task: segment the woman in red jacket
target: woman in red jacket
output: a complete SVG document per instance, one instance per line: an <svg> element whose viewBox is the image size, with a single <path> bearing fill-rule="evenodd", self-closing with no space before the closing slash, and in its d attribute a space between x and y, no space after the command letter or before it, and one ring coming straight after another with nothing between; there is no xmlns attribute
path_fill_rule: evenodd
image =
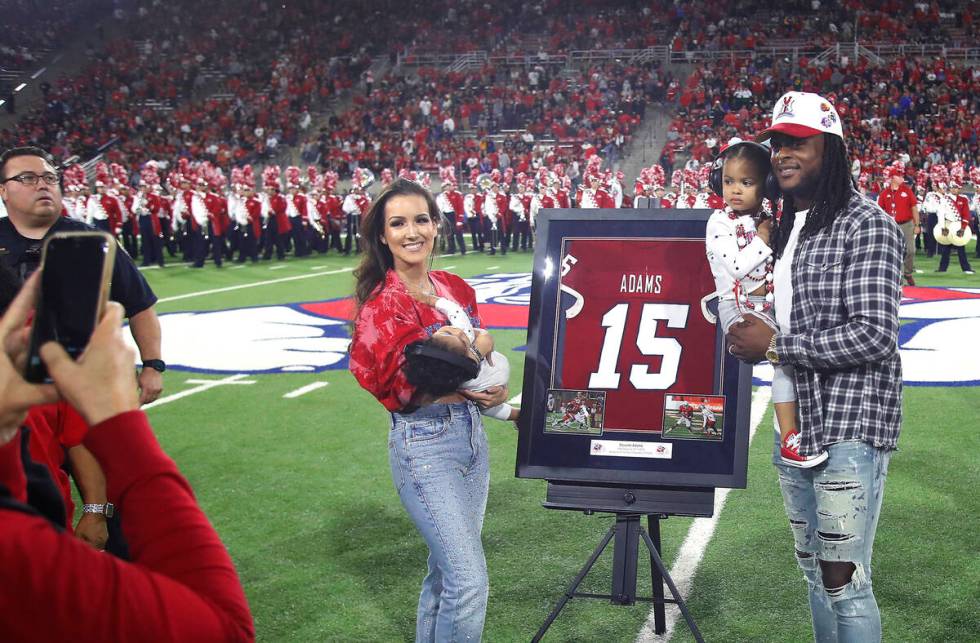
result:
<svg viewBox="0 0 980 643"><path fill-rule="evenodd" d="M357 311L350 354L350 369L363 388L371 392L392 414L388 443L391 472L400 499L429 548L428 569L418 603L416 641L480 640L487 604L488 584L481 534L489 482L488 447L478 406L493 406L507 400L506 386L479 393L459 391L435 398L418 393L408 382L404 370L404 347L417 340L424 340L449 322L433 307L417 302L412 293L451 298L468 313L475 327L481 326L474 290L455 274L430 269L440 213L432 195L419 184L399 178L381 193L362 223L361 234L367 252L355 274ZM483 356L492 349L488 334L488 339L472 348Z"/></svg>

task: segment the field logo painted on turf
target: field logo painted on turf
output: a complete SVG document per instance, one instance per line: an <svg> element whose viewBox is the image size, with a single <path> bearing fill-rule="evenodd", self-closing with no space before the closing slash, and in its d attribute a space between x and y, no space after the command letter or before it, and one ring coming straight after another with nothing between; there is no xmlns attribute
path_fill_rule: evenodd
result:
<svg viewBox="0 0 980 643"><path fill-rule="evenodd" d="M314 372L348 369L349 324L354 308L349 298L327 301L255 307L208 312L185 312L160 315L163 332L163 355L169 367L179 370L214 373L271 373ZM905 384L915 386L980 386L980 301L980 289L906 288L900 312L903 323L899 336ZM530 273L482 274L466 280L474 287L484 325L491 329L526 329L531 285ZM771 367L762 366L756 369L756 384L771 383Z"/></svg>
<svg viewBox="0 0 980 643"><path fill-rule="evenodd" d="M169 369L218 374L231 373L286 373L346 370L349 362L347 352L350 341L349 321L354 313L350 298L329 301L253 307L213 311L168 313L160 315L163 341L162 352ZM484 325L489 328L526 328L531 281L530 273L482 275L469 280L476 292ZM132 345L132 339L127 331L127 339Z"/></svg>
<svg viewBox="0 0 980 643"><path fill-rule="evenodd" d="M899 315L903 323L899 331L898 343L902 362L904 383L908 386L980 386L980 322L980 288L937 288L914 287L905 289ZM767 384L771 382L772 366L762 365L756 369L755 384Z"/></svg>

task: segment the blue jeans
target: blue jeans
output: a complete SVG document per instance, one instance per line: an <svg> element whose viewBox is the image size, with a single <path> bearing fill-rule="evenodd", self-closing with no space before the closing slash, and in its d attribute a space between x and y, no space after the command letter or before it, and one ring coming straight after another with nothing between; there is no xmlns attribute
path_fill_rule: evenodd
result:
<svg viewBox="0 0 980 643"><path fill-rule="evenodd" d="M484 623L489 587L481 534L489 487L488 445L478 408L471 402L450 404L436 404L424 407L410 414L392 413L392 427L389 438L389 459L393 480L403 505L429 548L428 572L422 584L417 613L416 642L480 641Z"/></svg>
<svg viewBox="0 0 980 643"><path fill-rule="evenodd" d="M891 452L861 441L846 441L827 446L827 462L809 470L777 464L781 491L795 542L797 560L808 584L814 639L820 643L871 642L881 640L880 614L872 590L871 557ZM839 587L825 587L819 561L852 562L854 569L849 582ZM777 463L779 454L777 446L773 458Z"/></svg>

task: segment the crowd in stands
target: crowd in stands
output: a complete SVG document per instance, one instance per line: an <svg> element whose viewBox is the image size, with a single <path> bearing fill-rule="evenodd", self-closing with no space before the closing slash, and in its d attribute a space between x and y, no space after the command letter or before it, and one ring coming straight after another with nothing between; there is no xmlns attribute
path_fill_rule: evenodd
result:
<svg viewBox="0 0 980 643"><path fill-rule="evenodd" d="M3 3L3 34L0 40L0 70L22 70L37 63L41 52L54 50L63 45L65 40L79 31L83 21L79 19L84 17L88 20L108 13L112 5L111 0L12 0Z"/></svg>
<svg viewBox="0 0 980 643"><path fill-rule="evenodd" d="M353 84L370 59L352 37L362 18L351 5L342 11L315 9L315 3L295 2L280 6L261 2L254 12L243 12L238 2L211 3L207 12L190 11L187 0L141 7L126 35L110 42L79 75L59 81L48 95L46 106L21 118L17 132L0 133L0 146L8 147L17 141L33 141L60 155L89 155L109 141L118 140L108 153L107 159L134 165L147 158L194 157L224 163L250 161L267 157L279 144L294 145L303 126L302 115L312 104L323 101ZM225 77L216 87L207 87L206 69L219 69ZM146 104L147 99L177 106L174 111L157 109Z"/></svg>
<svg viewBox="0 0 980 643"><path fill-rule="evenodd" d="M230 0L211 3L207 12L195 12L192 0L157 1L128 10L122 36L89 53L94 62L75 76L61 80L48 92L46 105L22 117L15 131L0 130L0 149L31 142L59 156L91 157L109 142L104 159L136 169L151 158L167 167L179 158L208 161L222 168L277 161L282 150L301 149L303 161L348 177L356 167L430 170L450 165L460 172L512 168L519 172L584 159L594 151L615 165L651 102L677 108L661 161L669 176L678 160L707 160L728 137L759 128L775 98L789 88L818 91L835 98L851 133L853 153L863 162L889 163L892 155L908 154L908 168L960 158L970 166L977 160L977 69L955 61L902 59L878 67L861 58L839 63L773 56L763 51L700 65L682 82L658 63L619 59L569 71L547 62L549 54L580 48L644 47L660 43L683 49L752 49L780 39L806 40L821 46L854 37L910 42L939 40L952 24L963 37L976 36L972 15L976 2L887 3L868 6L856 0L792 0L782 3L742 0L733 12L724 2L684 3L657 0L644 4L584 0L572 11L560 0L489 5L477 1L393 4L380 0L328 9L312 0L280 4L260 1L249 13ZM538 47L539 64L506 64L492 60L480 68L460 71L407 65L375 77L368 70L373 60L423 50L461 51L478 48L522 54L524 45ZM337 96L351 97L349 108L337 109L326 127L317 127L312 114ZM94 4L62 0L67 12ZM25 12L37 2L20 0Z"/></svg>
<svg viewBox="0 0 980 643"><path fill-rule="evenodd" d="M851 156L859 161L855 174L870 184L882 181L884 167L897 159L905 162L910 179L916 170L959 161L972 168L980 158L980 68L940 58L928 61L902 57L878 66L862 58L843 64L817 64L803 58L795 65L785 60L762 56L735 61L707 63L698 66L679 89L678 110L669 128L668 141L660 162L670 174L678 153L699 162L709 161L728 138L761 130L769 118L774 101L788 89L821 93L835 102L848 133Z"/></svg>
<svg viewBox="0 0 980 643"><path fill-rule="evenodd" d="M621 154L635 126L642 120L646 105L645 87L656 73L655 68L609 64L588 69L581 83L572 84L539 65L528 70L517 67L502 68L489 65L474 72L448 72L430 68L418 70L418 74L386 76L367 96L355 96L352 107L335 118L314 144L314 159L343 174L349 174L354 163L377 172L382 168L433 169L449 164L461 170L479 167L485 171L513 167L517 172L527 172L539 166L545 156L557 155L566 161L581 155L583 146L603 150L609 159ZM496 143L490 136L497 134L503 139Z"/></svg>

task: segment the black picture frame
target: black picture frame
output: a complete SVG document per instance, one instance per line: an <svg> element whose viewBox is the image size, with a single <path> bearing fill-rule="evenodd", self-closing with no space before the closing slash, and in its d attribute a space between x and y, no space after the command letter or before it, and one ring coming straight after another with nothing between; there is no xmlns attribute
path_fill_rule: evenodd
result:
<svg viewBox="0 0 980 643"><path fill-rule="evenodd" d="M617 394L632 405L672 394L723 396L725 436L716 440L669 440L654 429L615 429L615 434L593 435L587 430L562 434L545 430L549 389L576 389L580 386L556 386L556 354L565 350L558 342L559 327L571 317L560 309L560 274L565 246L595 250L623 250L609 253L606 270L616 270L617 262L641 261L627 252L632 248L657 248L671 251L698 274L669 274L669 280L696 280L685 308L692 309L696 300L703 309L714 286L703 274L711 275L704 249L704 235L710 210L641 209L591 210L542 210L537 221L534 262L516 466L517 477L586 485L641 487L709 488L713 487L744 488L746 484L751 394L751 366L740 362L725 351L724 334L714 322L713 336L700 323L698 342L713 342L712 363L703 365L711 374L683 361L686 348L681 341L677 369L696 369L692 372L702 383L699 390L628 391L630 384L620 384ZM593 455L594 441L608 438L619 448L637 448L648 453L658 444L668 444L669 458L654 456ZM691 311L687 315L703 315L706 320L717 310L713 302L705 310ZM654 336L671 335L666 324L661 324ZM615 411L616 401L611 396L603 413ZM663 405L650 409L651 416L664 413ZM602 335L609 328L596 325L595 333ZM625 313L632 316L634 303L629 303ZM652 261L665 262L665 255ZM658 368L652 361L648 370Z"/></svg>

